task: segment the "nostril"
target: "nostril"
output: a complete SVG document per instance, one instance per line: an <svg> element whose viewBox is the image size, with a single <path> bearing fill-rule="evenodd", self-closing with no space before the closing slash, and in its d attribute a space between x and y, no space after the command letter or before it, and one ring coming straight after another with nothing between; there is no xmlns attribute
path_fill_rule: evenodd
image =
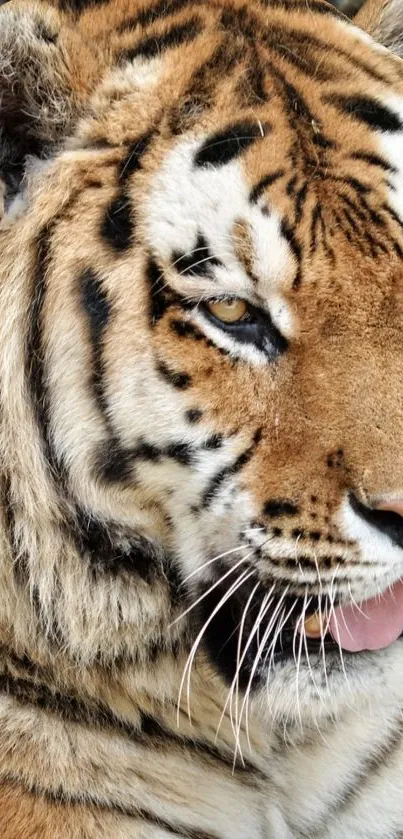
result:
<svg viewBox="0 0 403 839"><path fill-rule="evenodd" d="M376 507L369 507L358 500L354 493L350 493L349 500L351 506L355 513L375 528L388 536L393 543L403 547L403 502L398 501L385 504L377 504Z"/></svg>

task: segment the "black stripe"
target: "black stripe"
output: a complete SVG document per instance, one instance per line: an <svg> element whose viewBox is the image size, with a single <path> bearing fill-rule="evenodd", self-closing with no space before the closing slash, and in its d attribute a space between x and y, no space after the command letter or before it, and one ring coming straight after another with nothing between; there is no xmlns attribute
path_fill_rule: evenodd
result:
<svg viewBox="0 0 403 839"><path fill-rule="evenodd" d="M261 179L252 189L250 193L249 199L251 203L256 203L267 188L273 184L279 179L285 175L285 169L279 169L272 173L268 174Z"/></svg>
<svg viewBox="0 0 403 839"><path fill-rule="evenodd" d="M397 174L397 169L392 165L386 161L380 156L374 153L370 153L361 151L358 151L351 153L350 157L356 160L360 160L369 164L380 168L385 171L389 172L393 174Z"/></svg>
<svg viewBox="0 0 403 839"><path fill-rule="evenodd" d="M128 151L125 157L122 161L120 165L118 177L120 183L124 183L128 181L134 172L139 171L142 167L142 159L149 148L151 140L153 136L153 132L149 132L137 138L137 139L129 145Z"/></svg>
<svg viewBox="0 0 403 839"><path fill-rule="evenodd" d="M214 833L206 832L202 830L190 828L182 824L178 823L174 824L164 820L148 811L142 810L141 809L140 814L142 820L154 825L168 833L181 839L219 839L218 834Z"/></svg>
<svg viewBox="0 0 403 839"><path fill-rule="evenodd" d="M202 167L217 166L225 165L240 155L254 143L258 140L261 140L271 129L266 122L262 128L259 124L246 121L242 121L231 125L209 136L196 153L194 162L196 166Z"/></svg>
<svg viewBox="0 0 403 839"><path fill-rule="evenodd" d="M394 728L385 741L376 745L367 757L359 763L355 770L350 766L349 775L353 774L354 778L343 790L334 793L333 801L324 814L326 824L332 816L336 816L339 822L345 811L349 810L356 799L364 794L366 789L371 787L378 772L384 770L390 760L394 759L397 751L401 749L403 737L403 724L400 716L395 722ZM320 839L323 834L322 829L314 829L309 832L312 839Z"/></svg>
<svg viewBox="0 0 403 839"><path fill-rule="evenodd" d="M357 224L349 211L345 209L342 210L343 214L352 230L357 234L359 234L360 230L359 226Z"/></svg>
<svg viewBox="0 0 403 839"><path fill-rule="evenodd" d="M166 32L147 37L141 41L134 47L120 50L118 56L119 62L129 62L139 57L150 59L159 56L164 52L192 42L202 33L202 23L199 18L194 17L184 23L176 25Z"/></svg>
<svg viewBox="0 0 403 839"><path fill-rule="evenodd" d="M195 448L181 441L170 443L163 447L159 447L140 439L137 445L129 448L123 447L115 437L110 437L108 440L98 445L95 454L93 470L94 476L102 479L109 483L115 483L135 485L136 480L132 470L136 463L159 463L164 459L172 460L182 466L190 466L197 452ZM178 377L177 384L170 382L181 390L188 386L186 377L182 383Z"/></svg>
<svg viewBox="0 0 403 839"><path fill-rule="evenodd" d="M298 224L301 220L303 213L308 193L308 184L306 181L297 192L296 196L295 205L295 224Z"/></svg>
<svg viewBox="0 0 403 839"><path fill-rule="evenodd" d="M109 439L103 442L98 445L94 454L94 460L92 472L95 479L101 478L107 483L118 483L124 485L131 486L135 483L133 475L133 464L130 456L130 452L123 448L116 436L112 434Z"/></svg>
<svg viewBox="0 0 403 839"><path fill-rule="evenodd" d="M375 70L369 63L356 58L349 52L333 44L330 47L329 42L321 39L309 32L307 32L284 26L275 27L278 38L282 38L282 43L289 38L293 41L293 47L300 45L303 49L312 48L323 54L324 58L336 55L345 61L347 66L349 64L358 69L374 80L379 81L385 84L390 84L392 80ZM270 35L268 45L272 46L271 32L273 27L270 27ZM302 52L301 58L304 57ZM316 59L318 62L318 55Z"/></svg>
<svg viewBox="0 0 403 839"><path fill-rule="evenodd" d="M148 258L146 269L146 277L149 285L150 293L150 317L151 323L154 327L165 314L172 302L170 291L166 285L164 279L162 271L151 254Z"/></svg>
<svg viewBox="0 0 403 839"><path fill-rule="evenodd" d="M403 221L392 207L391 208L388 204L384 203L382 206L383 211L389 215L399 227L403 229Z"/></svg>
<svg viewBox="0 0 403 839"><path fill-rule="evenodd" d="M185 414L186 420L191 424L195 424L199 422L202 418L203 416L203 412L201 409L197 408L192 408L194 409L188 409Z"/></svg>
<svg viewBox="0 0 403 839"><path fill-rule="evenodd" d="M313 207L310 229L310 249L312 253L315 249L317 244L317 237L318 227L320 227L320 220L322 211L321 207L318 203Z"/></svg>
<svg viewBox="0 0 403 839"><path fill-rule="evenodd" d="M340 111L358 121L366 124L373 129L388 133L402 131L403 125L396 113L373 98L365 96L355 96L345 97L341 95L333 94L322 97L324 101L334 106Z"/></svg>
<svg viewBox="0 0 403 839"><path fill-rule="evenodd" d="M216 346L197 326L189 321L182 320L177 318L170 320L170 329L179 337L192 338L197 341L204 341L209 346Z"/></svg>
<svg viewBox="0 0 403 839"><path fill-rule="evenodd" d="M232 772L234 764L234 759L231 751L223 752L213 743L200 740L196 737L192 738L180 734L180 731L173 731L165 727L163 723L156 718L148 714L141 713L141 732L147 739L151 739L156 745L163 745L169 743L179 746L184 746L191 751L200 749L202 755L226 766ZM262 780L266 780L265 774L257 767L246 758L247 760L236 762L235 773L240 775L245 783L254 786L254 779L258 778Z"/></svg>
<svg viewBox="0 0 403 839"><path fill-rule="evenodd" d="M221 83L223 77L231 72L243 56L243 46L232 43L230 44L224 42L219 45L202 65L194 71L187 88L183 95L184 101L191 100L195 103L197 103L199 108L211 108L214 103L215 96L215 92Z"/></svg>
<svg viewBox="0 0 403 839"><path fill-rule="evenodd" d="M213 279L212 271L211 269L218 266L222 266L222 262L216 257L211 252L207 241L203 234L199 233L194 249L190 254L174 251L171 256L172 267L182 275L196 277L206 277Z"/></svg>
<svg viewBox="0 0 403 839"><path fill-rule="evenodd" d="M193 72L187 87L183 93L179 102L174 103L169 120L169 126L173 134L178 134L193 127L200 119L201 114L214 106L216 89L220 86L223 76L231 72L238 62L244 59L243 45L231 43L222 42L213 52L207 60Z"/></svg>
<svg viewBox="0 0 403 839"><path fill-rule="evenodd" d="M207 510L227 480L235 475L249 462L253 455L257 444L259 440L256 438L252 445L237 457L233 463L220 469L210 480L202 494L199 508L194 512L198 512L200 509Z"/></svg>
<svg viewBox="0 0 403 839"><path fill-rule="evenodd" d="M123 253L130 247L133 242L134 234L134 214L130 199L123 188L109 204L102 222L100 232L102 237L106 242L110 246L118 253Z"/></svg>
<svg viewBox="0 0 403 839"><path fill-rule="evenodd" d="M168 367L165 362L160 361L157 366L157 370L167 383L168 382L171 386L180 390L184 390L190 387L191 383L191 377L188 373L181 371L175 371Z"/></svg>
<svg viewBox="0 0 403 839"><path fill-rule="evenodd" d="M89 512L77 507L75 514L74 530L72 530L76 548L83 557L88 560L93 571L114 576L125 571L131 575L136 574L148 584L152 584L158 576L162 575L166 559L160 549L152 542L139 534L127 533L119 527L117 523L99 520Z"/></svg>
<svg viewBox="0 0 403 839"><path fill-rule="evenodd" d="M213 743L194 737L189 737L166 727L159 719L139 710L139 724L135 726L115 715L111 709L102 703L88 697L84 699L73 694L64 693L44 681L48 676L45 669L41 668L27 658L15 658L9 662L26 673L25 679L7 672L0 673L0 692L11 696L23 705L31 705L49 713L58 716L65 721L88 726L95 730L110 731L127 738L131 741L154 749L165 748L170 745L178 748L181 757L187 759L191 756L210 766L212 763L234 772L241 782L256 789L256 780L266 780L266 776L260 769L247 759L234 765L232 750L222 751Z"/></svg>
<svg viewBox="0 0 403 839"><path fill-rule="evenodd" d="M255 44L250 42L249 47L251 54L250 59L246 66L245 71L237 86L237 94L241 97L241 101L247 108L254 104L261 104L268 101L268 97L265 82L266 80L263 61L262 61L258 50Z"/></svg>
<svg viewBox="0 0 403 839"><path fill-rule="evenodd" d="M266 28L260 19L250 13L246 7L224 11L221 18L223 26L231 29L246 40L262 42L269 50L273 50L285 60L297 67L299 71L306 75L312 70L312 78L332 79L332 73L334 78L334 69L333 64L326 68L326 61L331 57L336 56L342 59L346 66L350 65L364 73L370 78L385 84L391 84L393 79L386 77L369 64L357 58L347 51L333 44L329 48L329 43L308 32L288 26L284 23L277 25L272 20ZM311 53L315 50L322 55L316 55L316 68L315 65L315 56Z"/></svg>
<svg viewBox="0 0 403 839"><path fill-rule="evenodd" d="M86 791L84 795L76 796L69 790L65 792L61 786L52 790L43 788L37 784L30 783L26 788L29 793L53 803L67 808L82 808L83 804L89 806L96 812L116 812L133 820L133 827L146 823L155 827L167 833L171 836L181 839L224 839L217 834L193 828L177 822L168 821L149 811L142 808L130 808L112 800L105 801L95 798ZM20 779L16 780L14 776L3 776L5 782L15 788L17 792L27 785Z"/></svg>
<svg viewBox="0 0 403 839"><path fill-rule="evenodd" d="M303 3L299 0L258 0L261 6L265 6L271 9L278 9L290 12L297 12L303 15L311 17L312 13L328 16L332 16L348 22L348 18L344 14L329 3L318 0L307 0Z"/></svg>
<svg viewBox="0 0 403 839"><path fill-rule="evenodd" d="M266 501L263 507L263 515L267 516L271 518L288 517L296 515L299 511L295 503L288 499L271 499Z"/></svg>
<svg viewBox="0 0 403 839"><path fill-rule="evenodd" d="M81 298L82 304L88 318L92 350L92 385L97 403L108 424L107 412L108 407L104 384L104 369L103 354L104 334L109 322L111 314L111 305L100 277L90 268L83 272L81 279Z"/></svg>
<svg viewBox="0 0 403 839"><path fill-rule="evenodd" d="M340 201L347 205L354 213L356 217L365 223L369 221L368 213L363 210L362 207L357 204L357 202L352 199L344 193L338 193L338 197Z"/></svg>
<svg viewBox="0 0 403 839"><path fill-rule="evenodd" d="M129 29L133 29L137 26L145 27L149 26L157 21L177 13L190 6L192 8L198 6L207 5L216 7L216 4L208 0L159 0L159 2L153 3L147 8L143 9L137 14L125 20L117 29L118 33L123 33ZM301 4L300 0L259 0L261 5L270 7L270 9L277 9L289 11L295 11L305 15L314 13L327 16L333 16L348 22L348 18L330 4L321 0L307 0L306 4ZM76 0L79 4L80 0Z"/></svg>
<svg viewBox="0 0 403 839"><path fill-rule="evenodd" d="M68 12L72 12L80 14L87 10L88 8L97 7L108 4L109 0L59 0L59 8L63 11Z"/></svg>
<svg viewBox="0 0 403 839"><path fill-rule="evenodd" d="M320 156L322 149L326 149L330 142L322 133L320 120L311 110L306 101L298 90L287 79L284 73L272 62L268 60L267 65L267 69L271 76L272 82L275 84L284 104L289 123L298 141L298 145L305 150L305 156L304 167L310 167L316 171L320 162ZM313 136L315 137L316 143L319 147L318 155L313 158L310 152ZM313 135L312 127L314 123L320 129ZM307 131L309 132L307 141ZM321 139L321 143L316 142Z"/></svg>
<svg viewBox="0 0 403 839"><path fill-rule="evenodd" d="M18 586L28 590L30 582L28 555L19 543L16 533L14 505L14 501L11 490L11 483L9 477L5 471L3 471L2 479L1 498L4 523L6 535L9 542L13 565L13 573L15 581Z"/></svg>
<svg viewBox="0 0 403 839"><path fill-rule="evenodd" d="M51 258L50 251L53 234L60 219L57 215L52 223L42 229L34 244L36 259L36 265L33 271L33 289L29 307L25 354L25 373L32 401L36 422L42 442L43 451L53 478L63 485L65 480L65 474L63 465L57 456L54 448L50 430L50 404L45 367L45 351L42 338L43 320L43 312L47 288L47 273Z"/></svg>
<svg viewBox="0 0 403 839"><path fill-rule="evenodd" d="M191 7L203 5L207 0L161 0L158 2L152 3L149 8L143 9L135 15L125 20L118 27L117 32L122 33L137 26L145 27L149 26L159 20L179 12L191 5Z"/></svg>
<svg viewBox="0 0 403 839"><path fill-rule="evenodd" d="M294 232L288 223L286 219L283 219L281 223L281 233L286 240L297 262L297 270L293 285L294 288L299 288L301 281L302 252L301 246L297 240Z"/></svg>
<svg viewBox="0 0 403 839"><path fill-rule="evenodd" d="M328 49L326 62L318 62L317 43L312 43L313 39L309 33L298 32L282 26L271 26L270 30L262 35L262 40L266 48L277 54L281 58L294 67L302 74L321 82L328 82L335 79L335 66L328 60L332 55L332 51Z"/></svg>
<svg viewBox="0 0 403 839"><path fill-rule="evenodd" d="M333 265L335 264L335 255L334 251L332 247L328 241L328 230L326 225L322 213L319 218L319 222L321 227L322 233L322 246Z"/></svg>
<svg viewBox="0 0 403 839"><path fill-rule="evenodd" d="M48 44L56 45L58 40L58 32L55 26L51 26L49 22L38 18L35 22L35 27L34 31L35 35L35 38L42 40Z"/></svg>

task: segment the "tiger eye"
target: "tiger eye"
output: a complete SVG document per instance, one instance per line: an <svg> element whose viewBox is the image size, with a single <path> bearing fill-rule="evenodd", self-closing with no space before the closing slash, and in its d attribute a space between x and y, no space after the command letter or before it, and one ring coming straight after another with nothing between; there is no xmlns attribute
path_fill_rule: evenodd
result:
<svg viewBox="0 0 403 839"><path fill-rule="evenodd" d="M237 298L231 298L233 299L211 301L206 304L208 311L216 318L222 322L232 324L243 320L248 311L248 305L244 300Z"/></svg>

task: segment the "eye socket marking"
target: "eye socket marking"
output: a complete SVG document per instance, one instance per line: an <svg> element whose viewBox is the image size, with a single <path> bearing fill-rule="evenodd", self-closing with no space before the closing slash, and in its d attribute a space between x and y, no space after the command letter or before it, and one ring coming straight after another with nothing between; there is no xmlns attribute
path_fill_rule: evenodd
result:
<svg viewBox="0 0 403 839"><path fill-rule="evenodd" d="M280 332L274 324L269 313L261 310L241 298L233 297L231 298L214 299L204 302L200 308L205 318L213 325L240 343L253 345L258 349L263 352L270 358L283 354L288 348L289 342Z"/></svg>

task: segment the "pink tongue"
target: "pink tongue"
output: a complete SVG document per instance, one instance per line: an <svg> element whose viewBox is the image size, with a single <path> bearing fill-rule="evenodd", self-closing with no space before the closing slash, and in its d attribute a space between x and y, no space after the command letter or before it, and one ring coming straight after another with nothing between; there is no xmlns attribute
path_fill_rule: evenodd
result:
<svg viewBox="0 0 403 839"><path fill-rule="evenodd" d="M360 604L359 608L351 604L335 609L329 624L329 630L334 640L339 643L343 649L353 652L365 650L378 650L386 647L396 640L403 631L403 579L396 583L381 596L366 601Z"/></svg>

